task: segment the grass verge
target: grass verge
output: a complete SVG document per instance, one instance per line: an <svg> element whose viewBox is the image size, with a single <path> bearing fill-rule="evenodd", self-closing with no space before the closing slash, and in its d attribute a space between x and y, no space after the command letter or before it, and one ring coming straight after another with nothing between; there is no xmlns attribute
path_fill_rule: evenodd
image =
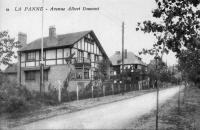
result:
<svg viewBox="0 0 200 130"><path fill-rule="evenodd" d="M173 98L169 100L164 104L160 106L159 111L159 123L158 125L159 129L171 130L186 129L195 130L199 130L200 128L200 89L196 87L192 86L186 88L180 93L180 97L178 101L178 94L176 94ZM128 129L141 129L146 130L155 129L156 113L156 111L153 111L148 114L145 115L134 121L131 125L126 128ZM180 100L180 105L177 104Z"/></svg>

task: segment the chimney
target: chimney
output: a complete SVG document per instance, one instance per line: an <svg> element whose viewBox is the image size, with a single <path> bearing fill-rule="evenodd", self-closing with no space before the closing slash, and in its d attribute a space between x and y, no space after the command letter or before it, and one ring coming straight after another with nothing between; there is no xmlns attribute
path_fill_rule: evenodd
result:
<svg viewBox="0 0 200 130"><path fill-rule="evenodd" d="M18 40L20 43L20 44L22 47L27 44L27 34L25 33L19 32L18 35Z"/></svg>
<svg viewBox="0 0 200 130"><path fill-rule="evenodd" d="M125 49L124 56L125 60L127 57L127 49Z"/></svg>
<svg viewBox="0 0 200 130"><path fill-rule="evenodd" d="M56 30L55 26L50 26L49 29L49 38L52 39L56 38Z"/></svg>
<svg viewBox="0 0 200 130"><path fill-rule="evenodd" d="M120 51L116 51L115 53L116 55L120 55Z"/></svg>
<svg viewBox="0 0 200 130"><path fill-rule="evenodd" d="M57 44L57 39L56 30L55 26L50 26L49 29L49 37L47 43L48 41L47 46L53 46Z"/></svg>

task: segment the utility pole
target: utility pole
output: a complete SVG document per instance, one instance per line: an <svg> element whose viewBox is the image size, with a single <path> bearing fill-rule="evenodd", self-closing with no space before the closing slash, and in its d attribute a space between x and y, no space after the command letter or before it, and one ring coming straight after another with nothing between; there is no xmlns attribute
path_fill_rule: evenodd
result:
<svg viewBox="0 0 200 130"><path fill-rule="evenodd" d="M41 47L41 56L40 71L41 71L40 74L40 81L41 79L40 84L40 93L42 93L42 91L44 83L43 84L44 80L44 75L43 77L44 73L44 60L43 55L44 57L43 52L43 30L44 16L44 0L42 0L42 8L43 6L42 15L42 32Z"/></svg>
<svg viewBox="0 0 200 130"><path fill-rule="evenodd" d="M124 94L124 76L123 78L124 74L124 22L122 22L122 94Z"/></svg>

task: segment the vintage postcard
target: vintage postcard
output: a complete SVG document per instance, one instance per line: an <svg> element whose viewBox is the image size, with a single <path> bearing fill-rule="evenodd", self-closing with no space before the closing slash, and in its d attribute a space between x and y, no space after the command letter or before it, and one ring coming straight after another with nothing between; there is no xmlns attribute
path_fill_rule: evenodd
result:
<svg viewBox="0 0 200 130"><path fill-rule="evenodd" d="M198 27L200 23L199 0L188 1L172 0L0 0L0 107L0 129L103 129L200 129L199 102L199 95L200 91L197 86L199 85L199 63L200 32Z"/></svg>

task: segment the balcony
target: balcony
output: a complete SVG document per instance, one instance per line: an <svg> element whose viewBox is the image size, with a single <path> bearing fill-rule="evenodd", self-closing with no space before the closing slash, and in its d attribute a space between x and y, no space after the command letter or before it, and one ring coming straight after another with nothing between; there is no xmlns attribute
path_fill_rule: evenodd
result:
<svg viewBox="0 0 200 130"><path fill-rule="evenodd" d="M76 67L83 67L83 65L86 67L91 67L91 59L90 59L83 57L77 57L73 58L72 62L75 66Z"/></svg>

